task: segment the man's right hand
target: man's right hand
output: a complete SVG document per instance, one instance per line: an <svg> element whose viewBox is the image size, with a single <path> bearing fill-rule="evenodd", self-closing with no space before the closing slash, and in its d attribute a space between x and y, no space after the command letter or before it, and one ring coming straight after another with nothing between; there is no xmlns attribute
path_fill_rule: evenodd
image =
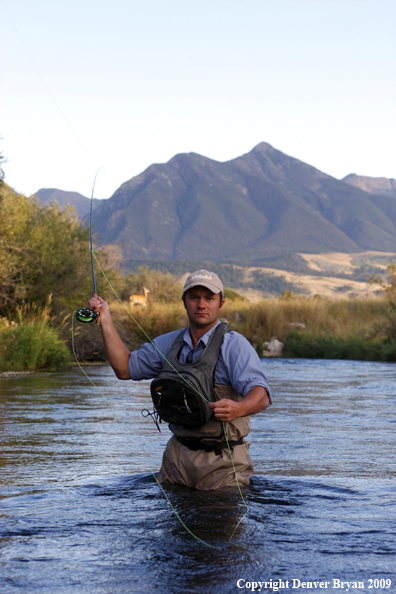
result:
<svg viewBox="0 0 396 594"><path fill-rule="evenodd" d="M94 296L89 299L89 307L94 311L99 314L101 322L103 320L105 321L110 315L110 309L108 303L98 296L96 297Z"/></svg>
<svg viewBox="0 0 396 594"><path fill-rule="evenodd" d="M128 364L130 352L121 340L115 327L112 319L109 305L103 298L94 296L89 299L89 304L90 308L97 311L100 315L101 327L107 358L113 369L116 375L120 379L130 379L128 368Z"/></svg>

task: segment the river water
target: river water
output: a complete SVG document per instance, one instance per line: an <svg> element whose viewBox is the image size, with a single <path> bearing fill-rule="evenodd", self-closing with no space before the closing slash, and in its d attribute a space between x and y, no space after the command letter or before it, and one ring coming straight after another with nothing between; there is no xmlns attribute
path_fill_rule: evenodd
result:
<svg viewBox="0 0 396 594"><path fill-rule="evenodd" d="M108 367L90 367L87 371L108 399L107 403L77 369L66 373L47 373L0 379L1 476L0 593L112 594L161 592L234 594L254 591L309 592L396 592L396 530L396 366L389 364L343 361L280 359L262 361L274 393L274 406L252 419L251 453L256 471L250 486L243 491L249 513L237 491L199 492L178 486L166 487L166 493L182 520L197 537L213 546L205 546L183 528L150 472L159 470L162 452L169 435L165 425L160 434L151 419L142 417L140 410L149 406L149 382L124 382L116 380ZM229 538L240 520L232 542Z"/></svg>

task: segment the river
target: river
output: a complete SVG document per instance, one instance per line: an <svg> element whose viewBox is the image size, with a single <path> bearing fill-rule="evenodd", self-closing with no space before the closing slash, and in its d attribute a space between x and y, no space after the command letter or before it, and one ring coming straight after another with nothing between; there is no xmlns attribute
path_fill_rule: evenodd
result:
<svg viewBox="0 0 396 594"><path fill-rule="evenodd" d="M86 368L109 402L92 387L78 369L63 373L46 373L0 378L1 481L0 590L2 594L54 593L58 594L201 593L290 592L395 592L396 576L396 365L370 362L279 359L262 361L273 391L275 405L252 419L251 453L256 470L250 486L243 491L249 512L237 491L200 492L177 486L165 488L166 494L182 520L196 537L210 544L210 548L186 532L152 476L158 469L169 432L165 425L160 434L151 419L142 417L141 410L150 407L149 382L124 382L116 380L108 366ZM240 520L232 542L229 538Z"/></svg>

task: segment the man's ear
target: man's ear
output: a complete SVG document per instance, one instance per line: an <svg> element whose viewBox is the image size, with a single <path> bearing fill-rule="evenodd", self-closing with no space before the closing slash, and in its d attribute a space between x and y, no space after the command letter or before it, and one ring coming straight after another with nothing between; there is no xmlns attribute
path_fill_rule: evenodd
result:
<svg viewBox="0 0 396 594"><path fill-rule="evenodd" d="M225 302L225 299L223 298L220 304L219 308L220 310L223 306Z"/></svg>

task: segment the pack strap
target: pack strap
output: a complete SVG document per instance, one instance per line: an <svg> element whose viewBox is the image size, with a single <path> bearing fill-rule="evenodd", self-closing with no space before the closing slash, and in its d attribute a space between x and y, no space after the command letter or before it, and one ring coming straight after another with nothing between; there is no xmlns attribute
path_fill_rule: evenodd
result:
<svg viewBox="0 0 396 594"><path fill-rule="evenodd" d="M208 342L197 361L194 364L190 363L180 363L178 358L184 345L184 338L185 328L178 334L164 362L162 370L163 371L175 368L182 373L184 369L192 368L199 369L204 369L208 378L213 382L214 371L223 341L224 336L229 330L228 324L221 322L214 330L209 338Z"/></svg>
<svg viewBox="0 0 396 594"><path fill-rule="evenodd" d="M185 439L180 437L176 437L179 443L194 451L203 450L209 452L213 451L216 455L220 455L223 449L228 449L228 444L232 449L232 447L243 444L243 438L238 439L240 440L234 441L222 442L217 441L213 440L204 440L193 438L189 439Z"/></svg>

